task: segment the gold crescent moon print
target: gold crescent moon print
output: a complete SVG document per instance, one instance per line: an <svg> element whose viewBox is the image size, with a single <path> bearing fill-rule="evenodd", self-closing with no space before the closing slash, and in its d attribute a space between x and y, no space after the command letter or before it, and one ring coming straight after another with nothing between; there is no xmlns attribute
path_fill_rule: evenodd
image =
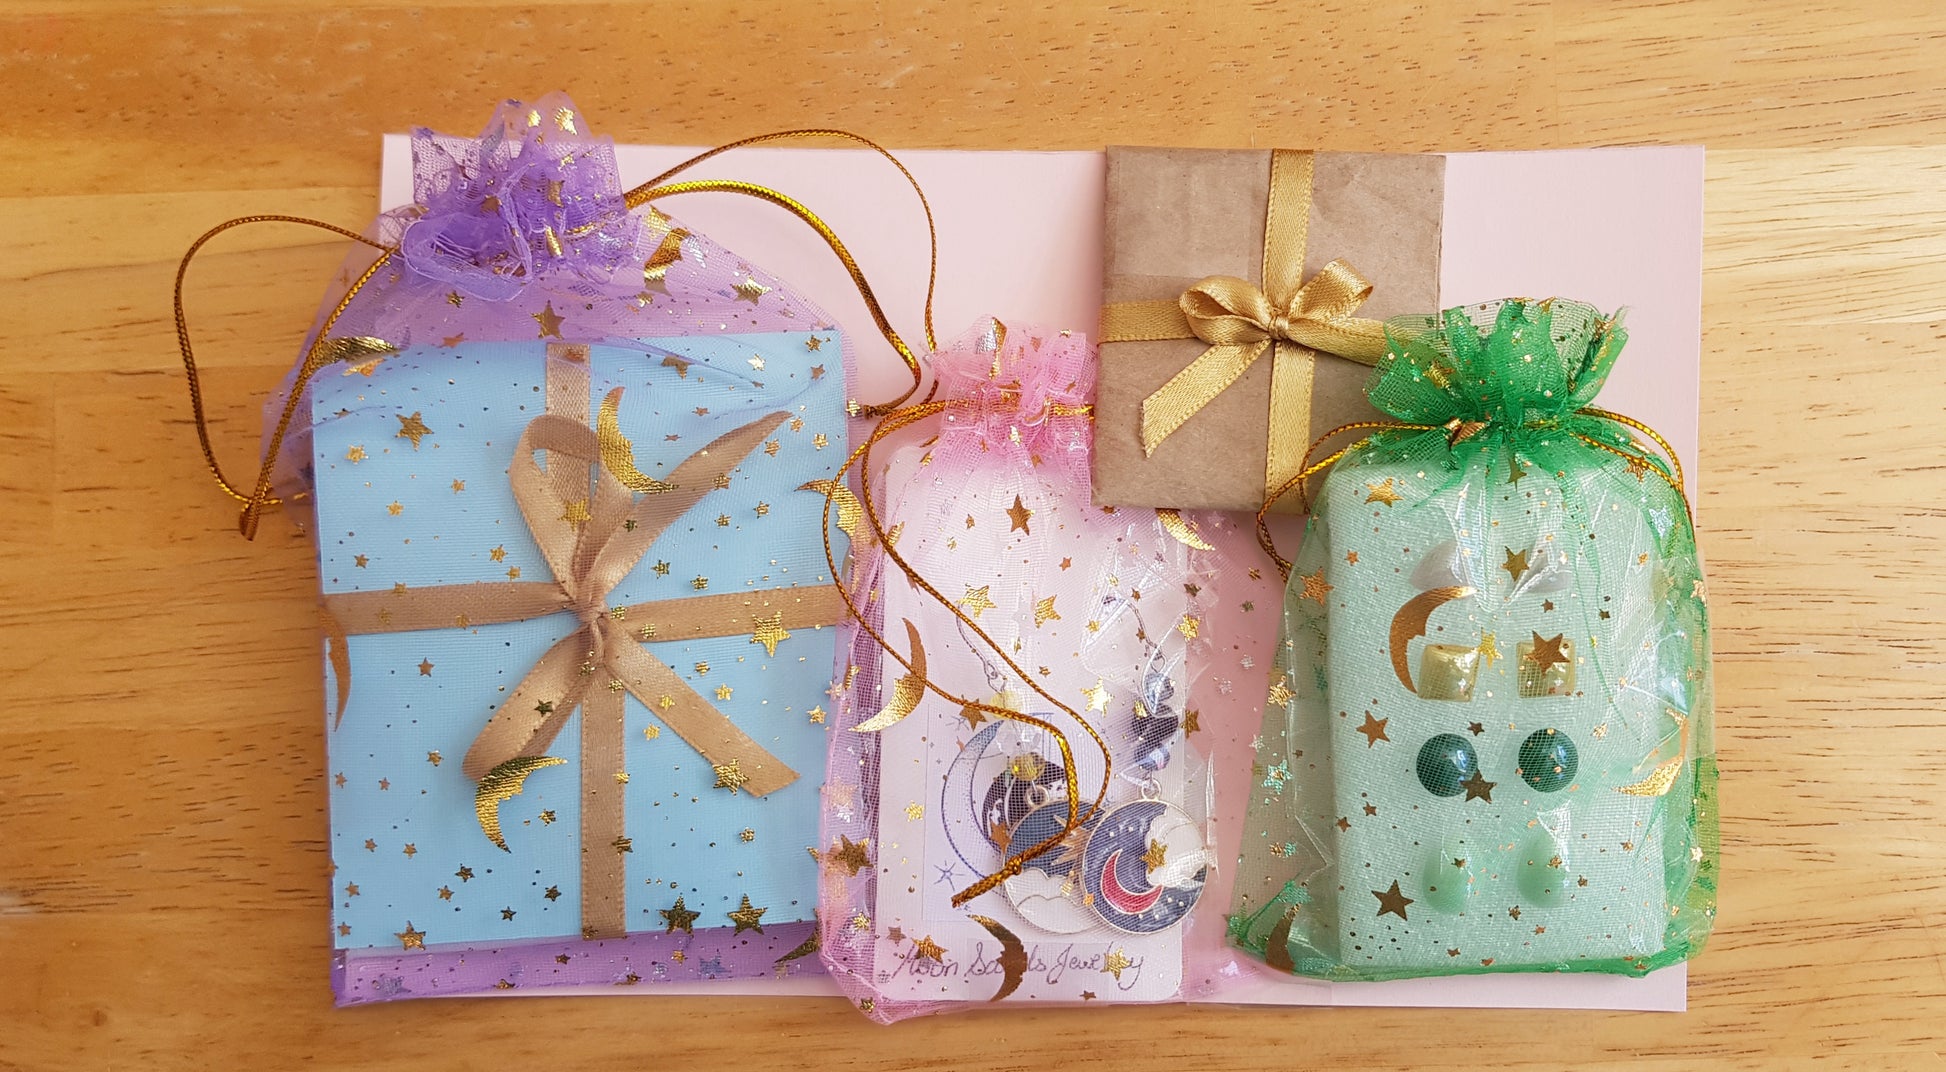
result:
<svg viewBox="0 0 1946 1072"><path fill-rule="evenodd" d="M1167 533L1184 545L1197 550L1214 550L1213 546L1202 539L1182 517L1179 510L1164 508L1156 510L1158 520Z"/></svg>
<svg viewBox="0 0 1946 1072"><path fill-rule="evenodd" d="M1002 951L996 962L1003 969L1003 980L998 990L989 1001L997 1002L1009 996L1019 987L1029 963L1022 941L1006 927L994 919L971 913L968 917L987 930L1001 943Z"/></svg>
<svg viewBox="0 0 1946 1072"><path fill-rule="evenodd" d="M645 494L657 494L675 490L676 485L647 476L637 468L634 460L631 442L621 434L618 419L618 407L624 388L616 387L605 396L598 412L596 429L602 464L616 479L631 490Z"/></svg>
<svg viewBox="0 0 1946 1072"><path fill-rule="evenodd" d="M813 925L810 935L800 944L774 961L774 965L780 965L812 955L818 952L821 947L821 934L822 926L816 910L813 910Z"/></svg>
<svg viewBox="0 0 1946 1072"><path fill-rule="evenodd" d="M1393 667L1399 680L1408 691L1417 692L1410 674L1408 650L1410 640L1425 634L1426 625L1433 611L1446 602L1471 596L1476 592L1472 586L1444 586L1423 592L1407 601L1395 615L1390 628L1390 651Z"/></svg>
<svg viewBox="0 0 1946 1072"><path fill-rule="evenodd" d="M854 727L855 732L867 733L876 732L892 726L912 713L923 696L926 688L926 656L918 630L908 618L904 622L911 645L911 669L897 681L891 698L877 714Z"/></svg>
<svg viewBox="0 0 1946 1072"><path fill-rule="evenodd" d="M1297 904L1290 905L1283 915L1273 927L1266 939L1265 960L1270 967L1289 973L1295 973L1295 965L1289 953L1289 936L1299 909Z"/></svg>
<svg viewBox="0 0 1946 1072"><path fill-rule="evenodd" d="M493 843L504 851L511 851L502 834L499 816L500 804L523 791L525 779L536 770L565 763L563 758L544 756L533 757L522 756L508 760L491 769L481 780L476 790L476 814L482 830Z"/></svg>
<svg viewBox="0 0 1946 1072"><path fill-rule="evenodd" d="M852 540L857 541L859 523L863 515L862 504L842 479L820 479L807 482L799 486L799 490L814 491L829 497L837 511L839 528Z"/></svg>
<svg viewBox="0 0 1946 1072"><path fill-rule="evenodd" d="M1641 797L1655 797L1664 795L1669 792L1681 771L1687 752L1689 727L1687 719L1672 708L1665 708L1665 712L1676 722L1679 728L1679 750L1676 756L1658 765L1646 778L1632 784L1615 787L1615 791L1622 794Z"/></svg>

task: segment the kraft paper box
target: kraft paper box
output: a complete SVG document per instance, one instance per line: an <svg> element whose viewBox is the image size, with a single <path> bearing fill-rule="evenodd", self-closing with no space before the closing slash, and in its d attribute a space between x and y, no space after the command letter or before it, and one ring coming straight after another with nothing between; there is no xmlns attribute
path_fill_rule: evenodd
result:
<svg viewBox="0 0 1946 1072"><path fill-rule="evenodd" d="M1104 303L1175 302L1192 286L1210 276L1234 276L1266 291L1266 233L1269 218L1273 259L1288 262L1289 289L1341 261L1370 283L1370 297L1345 312L1365 321L1435 309L1440 299L1445 157L1438 155L1283 152L1280 184L1272 194L1273 151L1110 147L1107 156ZM1342 424L1377 418L1362 395L1374 350L1364 363L1275 342L1145 456L1142 436L1143 402L1211 348L1211 343L1186 332L1116 341L1116 331L1104 330L1097 407L1096 502L1111 505L1255 510L1295 465L1312 439ZM1282 467L1266 464L1281 432L1286 458ZM1272 306L1282 306L1290 295L1268 294Z"/></svg>
<svg viewBox="0 0 1946 1072"><path fill-rule="evenodd" d="M845 454L844 376L824 374L819 344L839 349L836 330L629 340L636 348L534 341L412 346L364 369L322 377L311 390L319 563L331 648L327 708L335 942L341 1002L546 985L747 977L816 968L816 956L790 957L811 936L816 895L817 802L826 742L821 717L839 614L818 534L824 496L803 486L833 477ZM674 485L666 494L589 493L588 473L571 454L577 428L586 442L619 434L631 460L618 467ZM715 766L692 746L697 705L707 703L796 778L762 797L752 793L769 771L748 746ZM504 715L535 707L547 724L484 777L468 769ZM515 617L501 602L564 586L600 623L605 651L554 650L587 633L573 606ZM640 553L605 593L556 583L579 562L612 575ZM547 677L548 659L561 659L557 692L523 679ZM693 505L660 519L652 511L687 494Z"/></svg>
<svg viewBox="0 0 1946 1072"><path fill-rule="evenodd" d="M1107 229L1103 235L1103 302L1173 302L1202 277L1237 276L1260 287L1265 279L1265 223L1274 199L1284 208L1282 251L1307 281L1333 261L1344 261L1373 285L1370 296L1353 315L1375 319L1437 307L1440 296L1440 235L1447 158L1406 154L1297 154L1311 174L1285 177L1301 189L1271 198L1272 150L1180 150L1176 148L1108 148L1107 153ZM1143 401L1211 347L1203 338L1115 340L1113 333L1103 333L1096 441L1096 503L1253 511L1266 498L1274 367L1286 381L1299 373L1278 364L1292 360L1313 364L1308 392L1297 382L1283 401L1304 427L1289 434L1297 452L1331 428L1376 416L1363 400L1370 366L1324 354L1306 359L1283 345L1267 352L1145 457L1138 428Z"/></svg>

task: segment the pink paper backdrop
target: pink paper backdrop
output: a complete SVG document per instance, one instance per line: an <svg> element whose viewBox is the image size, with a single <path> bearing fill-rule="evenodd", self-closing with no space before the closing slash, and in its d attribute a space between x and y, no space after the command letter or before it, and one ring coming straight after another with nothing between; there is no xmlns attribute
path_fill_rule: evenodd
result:
<svg viewBox="0 0 1946 1072"><path fill-rule="evenodd" d="M1702 150L1696 147L1452 154L1448 158L1441 296L1444 307L1508 296L1566 295L1604 307L1628 305L1631 343L1601 397L1601 404L1650 423L1676 445L1694 495L1700 353ZM1105 160L1101 153L912 151L899 154L931 199L940 241L937 331L948 340L983 316L1093 333L1099 313ZM712 160L684 178L744 178L789 192L824 218L852 249L897 328L916 350L924 350L920 314L925 292L924 218L912 192L884 160L866 151L756 148ZM1220 985L1219 1000L1247 1003L1681 1010L1686 1004L1686 968L1678 966L1640 980L1597 976L1496 976L1329 985L1293 979L1229 957L1219 925L1233 874L1222 870L1204 895L1218 909L1189 934L1193 970ZM701 194L661 201L664 210L791 282L854 335L867 399L896 394L905 374L891 346L876 335L863 302L823 241L781 210L735 195ZM1249 770L1249 741L1260 721L1256 688L1242 688L1203 707L1216 771ZM827 978L801 978L657 986L659 993L837 994ZM1210 626L1233 636L1239 678L1268 670L1274 637L1259 616ZM385 138L381 200L385 208L410 202L410 160L405 136ZM640 182L699 150L624 146L618 152L624 181ZM1243 795L1232 776L1215 809L1219 860L1235 860ZM1278 606L1278 589L1267 581L1258 601Z"/></svg>

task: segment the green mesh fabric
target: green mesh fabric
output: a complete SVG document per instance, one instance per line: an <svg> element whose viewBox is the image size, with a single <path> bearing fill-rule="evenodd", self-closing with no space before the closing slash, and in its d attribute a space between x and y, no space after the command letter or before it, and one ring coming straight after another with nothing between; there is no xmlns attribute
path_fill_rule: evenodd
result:
<svg viewBox="0 0 1946 1072"><path fill-rule="evenodd" d="M1287 589L1282 638L1255 759L1231 931L1236 942L1280 969L1327 980L1369 980L1500 971L1591 971L1638 974L1687 959L1704 945L1714 913L1718 850L1706 598L1688 507L1670 472L1624 423L1587 411L1627 338L1617 319L1573 302L1510 300L1387 322L1392 345L1368 388L1375 407L1422 430L1383 430L1350 450L1323 479Z"/></svg>

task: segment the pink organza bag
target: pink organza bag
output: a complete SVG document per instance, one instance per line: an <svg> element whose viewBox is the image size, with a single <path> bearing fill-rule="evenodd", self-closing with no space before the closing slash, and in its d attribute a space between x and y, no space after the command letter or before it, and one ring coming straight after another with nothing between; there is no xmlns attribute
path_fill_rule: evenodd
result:
<svg viewBox="0 0 1946 1072"><path fill-rule="evenodd" d="M834 502L855 533L848 597L858 618L841 627L821 839L821 948L828 970L860 1009L879 1022L988 1003L1164 1002L1206 995L1209 975L1190 966L1190 929L1222 930L1221 907L1201 895L1215 868L1208 766L1191 736L1198 728L1191 694L1215 656L1201 623L1240 566L1198 535L1220 519L1090 505L1094 347L1081 335L992 324L933 356L940 399L886 417L860 452L862 503Z"/></svg>

